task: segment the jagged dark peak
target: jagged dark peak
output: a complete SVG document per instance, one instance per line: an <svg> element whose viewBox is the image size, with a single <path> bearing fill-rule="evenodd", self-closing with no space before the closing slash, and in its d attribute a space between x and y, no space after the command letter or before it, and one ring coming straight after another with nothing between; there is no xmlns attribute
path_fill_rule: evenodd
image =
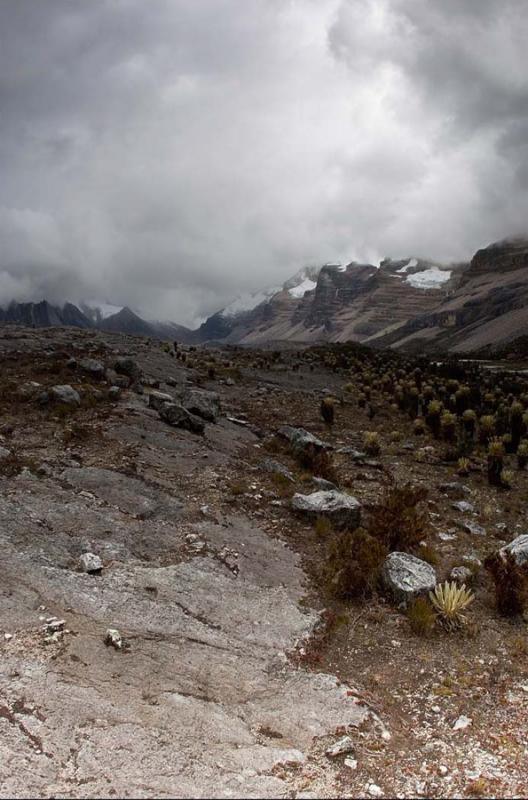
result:
<svg viewBox="0 0 528 800"><path fill-rule="evenodd" d="M150 336L155 334L154 328L129 308L125 306L118 312L101 321L98 326L103 330L126 333L134 335L145 335Z"/></svg>

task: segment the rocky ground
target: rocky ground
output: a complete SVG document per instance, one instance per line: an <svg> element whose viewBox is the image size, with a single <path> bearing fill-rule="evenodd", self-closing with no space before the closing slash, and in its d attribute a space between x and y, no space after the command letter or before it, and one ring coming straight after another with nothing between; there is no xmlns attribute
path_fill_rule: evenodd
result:
<svg viewBox="0 0 528 800"><path fill-rule="evenodd" d="M329 532L290 508L293 492L308 494L320 488L276 431L283 425L301 427L332 445L339 488L358 499L363 515L379 500L389 480L410 481L429 489L427 549L440 581L456 566L471 565L524 531L527 477L517 472L510 492L490 488L479 465L461 479L429 436L413 437L410 420L398 411L382 408L373 419L350 396L337 406L334 426L323 425L319 408L325 391L342 398L343 376L322 366L293 368L288 356L264 368L254 356L232 351L178 350L144 339L66 329L34 330L6 327L0 331L0 533L3 557L0 590L0 796L5 797L303 797L524 796L527 779L528 641L523 621L506 621L496 613L490 578L477 568L469 625L452 634L439 628L423 639L412 632L407 615L382 591L358 607L332 600L319 579ZM355 458L365 430L377 430L382 446L377 458ZM461 511L451 490L439 488L455 481L469 507ZM279 479L272 460L290 472ZM214 396L191 394L195 390L218 393L220 409Z"/></svg>

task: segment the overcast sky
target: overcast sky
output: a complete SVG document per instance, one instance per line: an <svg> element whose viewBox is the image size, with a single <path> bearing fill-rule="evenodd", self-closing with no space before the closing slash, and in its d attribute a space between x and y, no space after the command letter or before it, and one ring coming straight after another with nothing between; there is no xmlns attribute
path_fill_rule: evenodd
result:
<svg viewBox="0 0 528 800"><path fill-rule="evenodd" d="M230 301L236 292L281 283L304 264L421 255L443 260L466 259L481 245L526 230L528 219L528 7L526 0L0 0L0 300L95 298L140 309L145 315L191 324Z"/></svg>

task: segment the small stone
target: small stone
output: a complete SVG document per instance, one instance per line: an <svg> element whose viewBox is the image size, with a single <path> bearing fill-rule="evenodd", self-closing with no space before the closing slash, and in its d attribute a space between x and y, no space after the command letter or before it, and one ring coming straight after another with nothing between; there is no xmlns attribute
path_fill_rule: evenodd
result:
<svg viewBox="0 0 528 800"><path fill-rule="evenodd" d="M13 634L9 633L5 632L7 633L4 633L4 638L6 641L10 641L13 637Z"/></svg>
<svg viewBox="0 0 528 800"><path fill-rule="evenodd" d="M52 618L47 619L45 629L50 633L54 633L60 631L64 629L66 623L64 619Z"/></svg>
<svg viewBox="0 0 528 800"><path fill-rule="evenodd" d="M440 765L438 768L438 773L441 777L445 777L448 773L449 772L448 767L444 765Z"/></svg>
<svg viewBox="0 0 528 800"><path fill-rule="evenodd" d="M460 522L461 528L472 535L485 536L487 531L480 525L476 523L470 522Z"/></svg>
<svg viewBox="0 0 528 800"><path fill-rule="evenodd" d="M355 752L355 748L353 740L348 736L343 736L330 747L325 751L328 758L335 758L343 754Z"/></svg>
<svg viewBox="0 0 528 800"><path fill-rule="evenodd" d="M452 569L450 573L450 578L457 583L464 584L468 582L472 579L473 575L472 571L468 567L464 566L457 566Z"/></svg>
<svg viewBox="0 0 528 800"><path fill-rule="evenodd" d="M348 768L352 770L356 770L358 766L358 760L352 757L348 757L344 759L344 765Z"/></svg>
<svg viewBox="0 0 528 800"><path fill-rule="evenodd" d="M377 785L373 783L371 783L367 785L367 790L368 794L372 797L379 798L383 796L383 790Z"/></svg>
<svg viewBox="0 0 528 800"><path fill-rule="evenodd" d="M452 508L462 513L474 513L475 509L473 505L467 501L461 499L460 501L452 503Z"/></svg>
<svg viewBox="0 0 528 800"><path fill-rule="evenodd" d="M461 715L455 722L453 726L454 731L464 730L472 724L472 719L464 715Z"/></svg>
<svg viewBox="0 0 528 800"><path fill-rule="evenodd" d="M106 632L104 641L107 646L111 646L119 650L123 648L123 641L120 632L116 629L108 629Z"/></svg>
<svg viewBox="0 0 528 800"><path fill-rule="evenodd" d="M97 555L90 552L81 555L79 562L80 567L83 572L90 574L99 574L103 568L103 564L101 558Z"/></svg>

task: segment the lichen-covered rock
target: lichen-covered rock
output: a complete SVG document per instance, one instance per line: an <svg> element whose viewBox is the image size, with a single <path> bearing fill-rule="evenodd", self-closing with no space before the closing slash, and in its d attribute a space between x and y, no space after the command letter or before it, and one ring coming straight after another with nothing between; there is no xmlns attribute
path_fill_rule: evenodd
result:
<svg viewBox="0 0 528 800"><path fill-rule="evenodd" d="M398 601L406 602L418 596L433 590L436 584L436 574L434 568L426 562L410 554L401 552L391 552L385 561L382 572L383 582Z"/></svg>
<svg viewBox="0 0 528 800"><path fill-rule="evenodd" d="M203 433L205 426L204 421L200 418L192 414L182 406L176 403L165 402L161 407L158 412L161 419L173 427L181 428L196 433Z"/></svg>
<svg viewBox="0 0 528 800"><path fill-rule="evenodd" d="M49 394L54 401L60 403L71 406L79 406L81 401L78 392L69 385L56 385L51 387Z"/></svg>
<svg viewBox="0 0 528 800"><path fill-rule="evenodd" d="M192 389L188 389L183 393L182 400L182 406L189 412L209 422L215 422L220 414L220 402L218 394L204 390Z"/></svg>
<svg viewBox="0 0 528 800"><path fill-rule="evenodd" d="M352 496L336 490L318 491L308 495L296 493L292 499L292 508L297 512L312 518L323 517L328 518L336 528L345 528L354 529L360 524L361 506L358 500Z"/></svg>
<svg viewBox="0 0 528 800"><path fill-rule="evenodd" d="M327 450L332 449L331 445L324 442L304 429L300 428L296 428L286 425L279 427L277 432L279 436L285 439L291 443L293 447L301 451L310 447L311 447L317 450Z"/></svg>

